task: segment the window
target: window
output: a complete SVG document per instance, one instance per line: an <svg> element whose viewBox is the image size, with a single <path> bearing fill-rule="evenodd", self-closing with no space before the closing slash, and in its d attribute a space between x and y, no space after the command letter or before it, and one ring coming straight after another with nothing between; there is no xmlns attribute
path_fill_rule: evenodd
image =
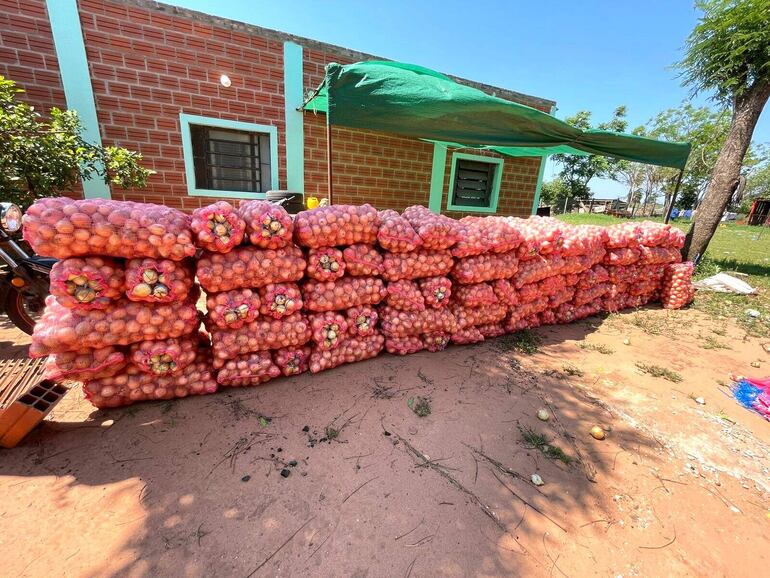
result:
<svg viewBox="0 0 770 578"><path fill-rule="evenodd" d="M188 195L245 198L264 198L267 191L278 188L277 169L277 131L275 127L227 120L187 115L182 113L180 117Z"/></svg>
<svg viewBox="0 0 770 578"><path fill-rule="evenodd" d="M455 153L452 158L452 170L450 180L450 188L447 209L471 212L496 212L503 162L501 158Z"/></svg>

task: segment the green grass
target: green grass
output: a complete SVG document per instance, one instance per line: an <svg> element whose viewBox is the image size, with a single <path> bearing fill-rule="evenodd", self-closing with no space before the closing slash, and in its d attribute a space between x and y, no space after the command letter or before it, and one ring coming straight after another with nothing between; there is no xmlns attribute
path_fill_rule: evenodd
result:
<svg viewBox="0 0 770 578"><path fill-rule="evenodd" d="M636 366L640 371L653 377L661 377L669 381L676 383L683 381L682 376L678 373L665 367L640 363L636 363Z"/></svg>
<svg viewBox="0 0 770 578"><path fill-rule="evenodd" d="M418 397L416 398L408 398L407 403L408 407L419 417L425 417L431 414L431 408L430 403L428 399L423 397Z"/></svg>
<svg viewBox="0 0 770 578"><path fill-rule="evenodd" d="M579 348L583 350L595 351L604 355L610 355L614 353L614 349L606 345L602 344L597 344L584 342L578 344Z"/></svg>
<svg viewBox="0 0 770 578"><path fill-rule="evenodd" d="M573 461L571 457L564 452L561 448L552 444L544 434L538 433L529 428L525 428L519 427L524 442L531 447L537 449L548 458L558 460L568 465Z"/></svg>
<svg viewBox="0 0 770 578"><path fill-rule="evenodd" d="M502 336L495 340L497 347L502 351L515 351L530 355L537 353L539 351L540 339L538 335L529 330L524 330L511 334Z"/></svg>

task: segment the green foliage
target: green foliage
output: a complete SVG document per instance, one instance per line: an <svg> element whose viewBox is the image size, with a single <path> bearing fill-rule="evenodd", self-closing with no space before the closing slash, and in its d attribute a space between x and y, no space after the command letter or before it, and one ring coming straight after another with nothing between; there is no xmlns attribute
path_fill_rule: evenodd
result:
<svg viewBox="0 0 770 578"><path fill-rule="evenodd" d="M431 408L429 399L423 397L419 397L415 398L411 397L407 400L408 407L419 417L425 417L431 414Z"/></svg>
<svg viewBox="0 0 770 578"><path fill-rule="evenodd" d="M766 145L756 153L759 157L755 165L748 172L745 189L739 207L738 212L742 214L748 214L751 208L753 201L758 198L770 198L770 147Z"/></svg>
<svg viewBox="0 0 770 578"><path fill-rule="evenodd" d="M519 426L523 441L529 446L538 450L549 459L558 460L569 466L574 459L566 454L560 447L553 445L550 441L544 434L536 432L531 428Z"/></svg>
<svg viewBox="0 0 770 578"><path fill-rule="evenodd" d="M666 380L676 383L683 381L682 376L678 373L665 367L651 364L646 364L637 362L636 366L640 371L653 377L660 377Z"/></svg>
<svg viewBox="0 0 770 578"><path fill-rule="evenodd" d="M51 108L49 119L44 119L33 107L16 99L23 92L13 81L0 76L0 197L6 201L11 201L25 207L38 198L55 196L75 186L79 179L100 178L121 188L144 186L148 177L152 172L140 166L141 155L116 146L101 147L88 143L81 136L82 128L76 111Z"/></svg>
<svg viewBox="0 0 770 578"><path fill-rule="evenodd" d="M559 211L563 208L565 199L567 199L570 195L569 189L561 179L557 177L550 181L546 181L542 184L540 200L541 205L555 207Z"/></svg>
<svg viewBox="0 0 770 578"><path fill-rule="evenodd" d="M696 7L705 13L687 39L685 57L677 64L685 85L690 86L695 94L701 91L713 91L718 99L731 106L735 100L743 97L757 84L770 82L770 5L767 0L697 0Z"/></svg>
<svg viewBox="0 0 770 578"><path fill-rule="evenodd" d="M604 178L614 178L621 161L603 156L592 155L588 156L564 154L553 155L553 160L561 165L559 177L569 193L569 197L579 199L587 199L591 197L589 185L590 180L595 177ZM591 113L587 111L581 111L565 120L570 124L584 130L595 128L622 133L627 128L626 111L626 106L619 106L614 112L611 120L599 124L595 127L591 127Z"/></svg>

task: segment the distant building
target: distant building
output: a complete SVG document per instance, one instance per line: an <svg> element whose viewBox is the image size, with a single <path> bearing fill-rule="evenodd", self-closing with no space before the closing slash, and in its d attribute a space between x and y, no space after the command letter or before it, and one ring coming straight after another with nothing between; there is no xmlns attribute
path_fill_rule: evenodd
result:
<svg viewBox="0 0 770 578"><path fill-rule="evenodd" d="M757 226L770 226L770 198L758 198L753 201L751 210L747 218L747 224Z"/></svg>
<svg viewBox="0 0 770 578"><path fill-rule="evenodd" d="M609 199L591 198L593 199L581 200L578 204L578 213L613 213L626 212L628 208L628 203L620 199Z"/></svg>

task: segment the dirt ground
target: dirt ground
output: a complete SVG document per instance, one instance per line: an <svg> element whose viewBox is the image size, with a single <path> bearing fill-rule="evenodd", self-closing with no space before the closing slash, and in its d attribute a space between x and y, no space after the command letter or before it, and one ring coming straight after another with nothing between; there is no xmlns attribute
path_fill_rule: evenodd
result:
<svg viewBox="0 0 770 578"><path fill-rule="evenodd" d="M0 555L6 576L627 576L757 576L770 565L770 424L726 397L722 384L729 373L766 375L770 362L761 340L746 339L737 327L693 311L647 310L537 330L540 351L529 355L513 349L511 338L400 358L387 355L336 370L172 403L143 404L121 410L94 411L78 389L70 393L45 424L17 448L0 452ZM636 363L659 365L682 376L681 383L643 373ZM598 442L588 434L594 424L608 429L607 439ZM20 345L6 330L0 337L3 349ZM421 397L429 400L430 416L415 415ZM552 415L546 423L535 416L542 407ZM530 480L535 472L546 482L538 488Z"/></svg>

